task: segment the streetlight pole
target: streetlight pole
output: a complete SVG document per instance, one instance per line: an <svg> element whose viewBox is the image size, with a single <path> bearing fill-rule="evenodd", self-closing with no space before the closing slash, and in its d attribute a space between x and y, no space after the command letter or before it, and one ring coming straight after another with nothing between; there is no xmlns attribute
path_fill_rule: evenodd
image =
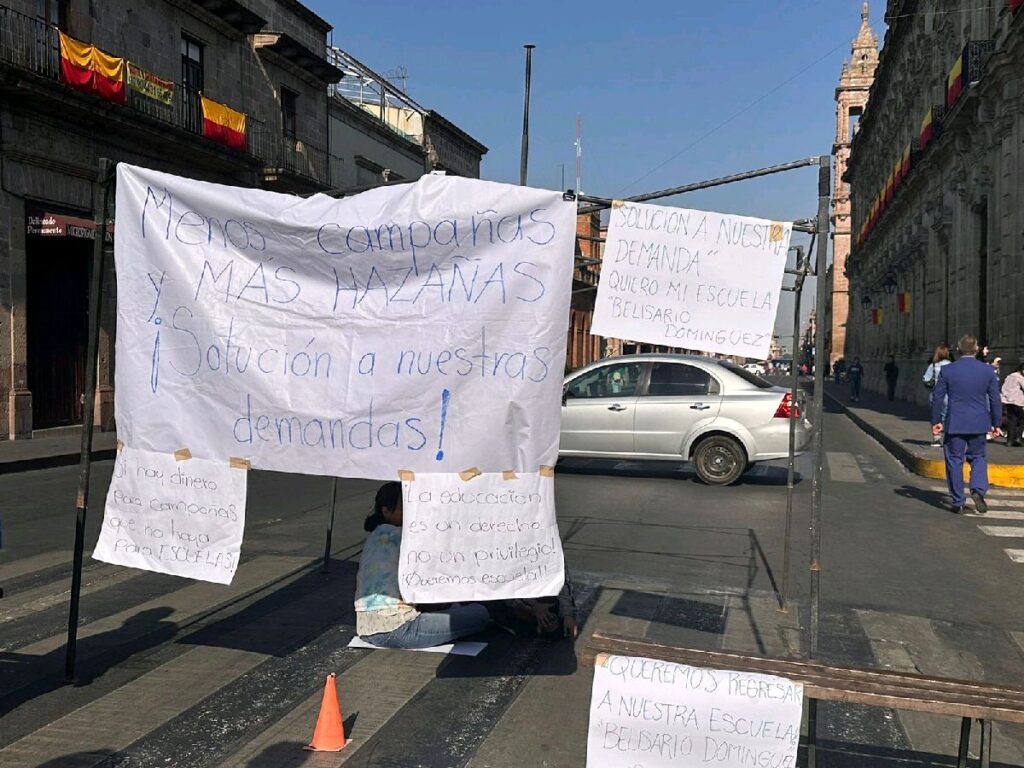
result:
<svg viewBox="0 0 1024 768"><path fill-rule="evenodd" d="M532 65L532 51L536 46L532 44L524 44L526 54L525 63L525 83L524 104L523 123L521 147L520 185L525 186L527 182L527 171L529 147L529 118Z"/></svg>

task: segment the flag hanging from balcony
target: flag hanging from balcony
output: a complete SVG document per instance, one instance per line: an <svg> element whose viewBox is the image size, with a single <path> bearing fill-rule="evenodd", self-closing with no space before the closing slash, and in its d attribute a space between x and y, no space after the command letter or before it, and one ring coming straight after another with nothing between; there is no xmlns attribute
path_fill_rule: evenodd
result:
<svg viewBox="0 0 1024 768"><path fill-rule="evenodd" d="M872 309L872 323L877 326L882 324L884 310L880 308Z"/></svg>
<svg viewBox="0 0 1024 768"><path fill-rule="evenodd" d="M897 294L897 311L902 314L907 314L911 312L912 302L911 294L908 292L904 292Z"/></svg>
<svg viewBox="0 0 1024 768"><path fill-rule="evenodd" d="M1024 0L1008 0L1008 2L1011 12L1016 12L1022 8L1024 8Z"/></svg>
<svg viewBox="0 0 1024 768"><path fill-rule="evenodd" d="M125 63L124 59L110 56L93 45L85 44L60 32L61 71L64 82L71 87L96 95L113 102L122 104L126 102L127 96L124 83Z"/></svg>
<svg viewBox="0 0 1024 768"><path fill-rule="evenodd" d="M169 106L173 105L174 83L160 78L136 65L131 62L127 62L127 79L128 87L134 91Z"/></svg>
<svg viewBox="0 0 1024 768"><path fill-rule="evenodd" d="M908 142L904 150L901 161L901 177L904 181L908 175L912 166L912 147L910 142Z"/></svg>
<svg viewBox="0 0 1024 768"><path fill-rule="evenodd" d="M926 114L922 123L919 141L919 148L923 150L931 143L933 136L933 119L934 111L931 107Z"/></svg>
<svg viewBox="0 0 1024 768"><path fill-rule="evenodd" d="M951 107L957 100L962 93L964 80L963 78L964 58L962 53L956 61L949 73L947 84L947 107Z"/></svg>
<svg viewBox="0 0 1024 768"><path fill-rule="evenodd" d="M236 150L244 150L246 146L246 115L205 97L201 96L203 120L203 135Z"/></svg>

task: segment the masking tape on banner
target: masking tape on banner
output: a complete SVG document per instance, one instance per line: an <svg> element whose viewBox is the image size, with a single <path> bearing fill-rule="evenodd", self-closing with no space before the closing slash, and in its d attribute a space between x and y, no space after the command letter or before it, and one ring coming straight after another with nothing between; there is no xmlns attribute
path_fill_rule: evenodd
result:
<svg viewBox="0 0 1024 768"><path fill-rule="evenodd" d="M539 468L539 472L540 476L545 477L554 477L555 472L554 467L547 465L541 465Z"/></svg>
<svg viewBox="0 0 1024 768"><path fill-rule="evenodd" d="M242 469L247 471L251 469L251 462L247 459L235 457L229 457L229 467L233 469Z"/></svg>
<svg viewBox="0 0 1024 768"><path fill-rule="evenodd" d="M505 481L515 480L519 478L518 477L514 470L506 470L502 472L502 479Z"/></svg>
<svg viewBox="0 0 1024 768"><path fill-rule="evenodd" d="M185 447L174 452L174 459L177 461L183 461L191 459L192 455L189 449Z"/></svg>
<svg viewBox="0 0 1024 768"><path fill-rule="evenodd" d="M410 482L415 481L415 472L411 470L403 470L398 470L398 476L400 481L405 482Z"/></svg>
<svg viewBox="0 0 1024 768"><path fill-rule="evenodd" d="M481 474L481 470L477 467L473 467L463 471L459 473L460 478L464 481L469 481Z"/></svg>
<svg viewBox="0 0 1024 768"><path fill-rule="evenodd" d="M613 209L617 209L623 207L625 203L624 202L623 200L613 200L611 206Z"/></svg>
<svg viewBox="0 0 1024 768"><path fill-rule="evenodd" d="M607 666L609 659L609 655L605 653L599 653L595 658L595 666L603 667Z"/></svg>
<svg viewBox="0 0 1024 768"><path fill-rule="evenodd" d="M777 222L772 222L770 226L770 242L781 242L784 235L784 224Z"/></svg>
<svg viewBox="0 0 1024 768"><path fill-rule="evenodd" d="M122 450L125 446L125 445L122 441L118 439L116 442L116 449L118 452Z"/></svg>

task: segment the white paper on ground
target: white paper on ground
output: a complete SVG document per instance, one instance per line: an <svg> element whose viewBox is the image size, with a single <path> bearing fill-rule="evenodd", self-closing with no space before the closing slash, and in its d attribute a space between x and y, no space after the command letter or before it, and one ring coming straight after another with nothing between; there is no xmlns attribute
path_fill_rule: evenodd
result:
<svg viewBox="0 0 1024 768"><path fill-rule="evenodd" d="M474 465L486 470L530 470L557 460L561 394L572 280L576 206L555 192L452 176L427 175L413 183L384 187L340 200L321 195L310 198L201 182L123 164L118 165L115 247L117 281L116 406L119 436L131 446L170 453L186 444L197 456L248 458L257 469L390 480L398 470L459 471Z"/></svg>
<svg viewBox="0 0 1024 768"><path fill-rule="evenodd" d="M454 473L432 474L417 473L414 480L403 482L403 527L398 584L403 598L408 603L444 603L549 596L559 594L565 578L562 548L556 518L554 496L554 477L531 472L506 480L501 473L482 473L466 481Z"/></svg>
<svg viewBox="0 0 1024 768"><path fill-rule="evenodd" d="M715 353L765 359L768 354L792 230L792 223L638 203L617 203L611 211L591 333L597 335Z"/></svg>
<svg viewBox="0 0 1024 768"><path fill-rule="evenodd" d="M601 655L597 660L593 682L587 750L587 768L695 768L699 766L775 766L793 768L796 764L802 712L803 686L783 678L761 674L707 669L636 657Z"/></svg>
<svg viewBox="0 0 1024 768"><path fill-rule="evenodd" d="M223 584L230 584L237 569L244 528L247 487L247 470L230 468L228 462L193 458L177 462L172 454L156 453L124 446L117 454L104 510L104 518L93 558L110 563Z"/></svg>
<svg viewBox="0 0 1024 768"><path fill-rule="evenodd" d="M359 636L354 636L348 645L349 648L359 648L377 650L411 650L423 652L467 656L476 656L486 647L488 643L472 641L459 641L455 643L420 649L391 649L375 646L363 640Z"/></svg>

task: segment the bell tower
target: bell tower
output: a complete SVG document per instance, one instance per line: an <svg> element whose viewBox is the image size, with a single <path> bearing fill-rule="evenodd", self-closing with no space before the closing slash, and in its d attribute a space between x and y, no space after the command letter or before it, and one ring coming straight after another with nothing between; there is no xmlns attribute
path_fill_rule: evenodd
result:
<svg viewBox="0 0 1024 768"><path fill-rule="evenodd" d="M863 2L860 29L852 44L850 61L843 63L839 84L835 92L836 108L836 133L833 147L834 167L834 185L832 201L833 258L831 296L832 313L831 328L831 363L845 356L846 326L849 313L848 282L845 273L846 262L851 250L851 206L849 188L843 177L846 173L853 137L856 133L857 123L866 105L878 62L878 39L870 27L868 2Z"/></svg>

